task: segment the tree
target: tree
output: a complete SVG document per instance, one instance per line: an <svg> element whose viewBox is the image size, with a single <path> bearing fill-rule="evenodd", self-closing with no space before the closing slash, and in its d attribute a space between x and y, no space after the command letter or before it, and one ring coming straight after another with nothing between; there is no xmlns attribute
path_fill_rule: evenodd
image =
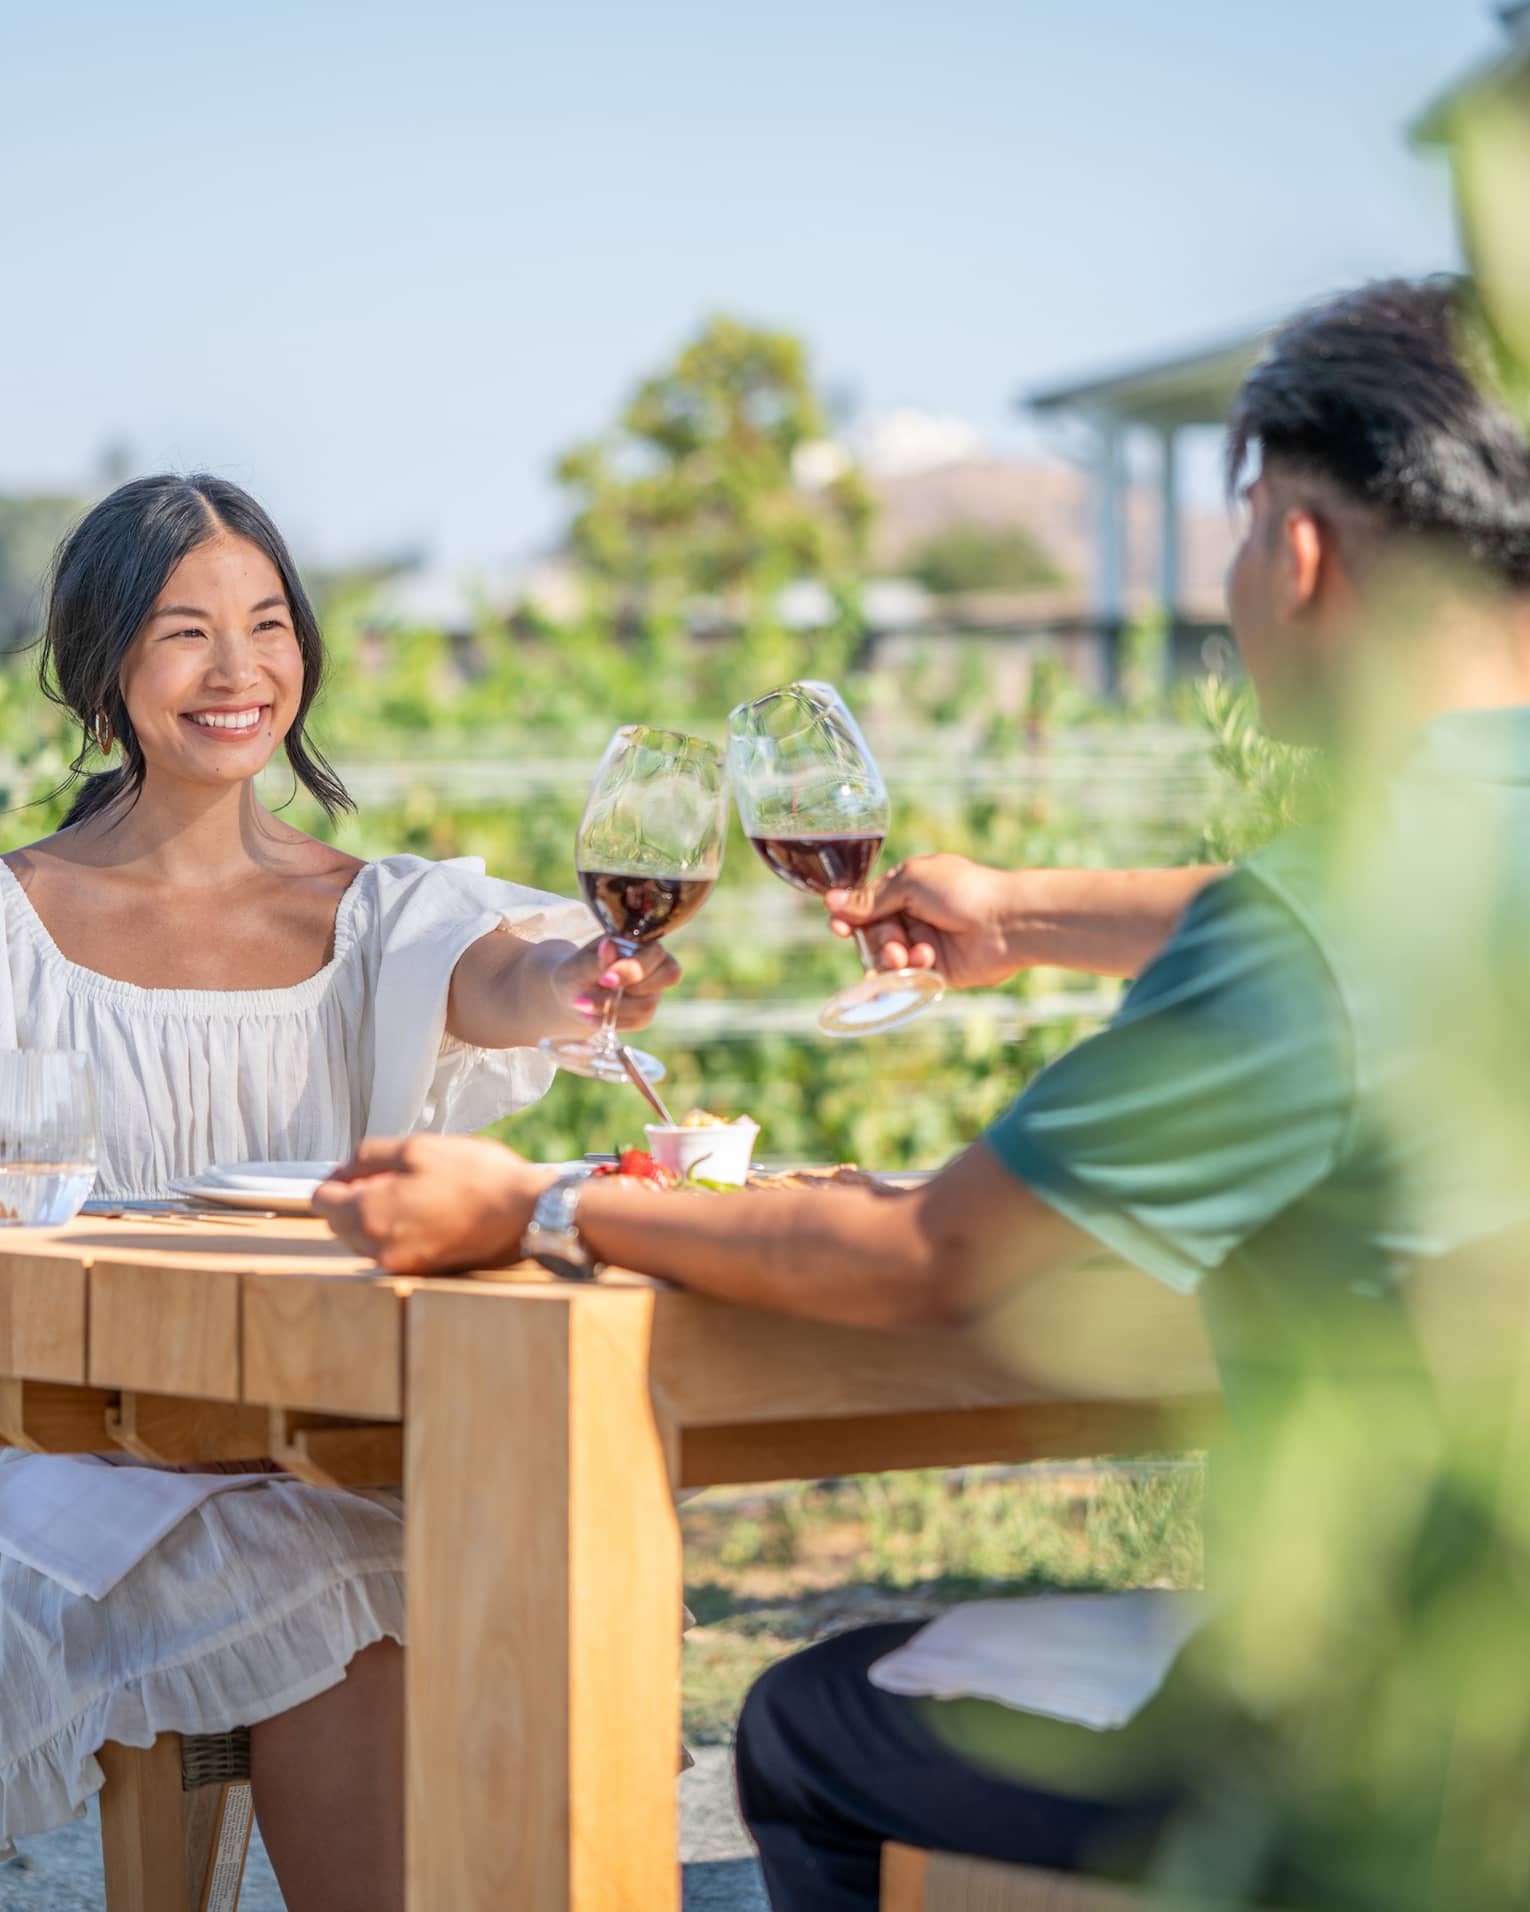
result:
<svg viewBox="0 0 1530 1912"><path fill-rule="evenodd" d="M739 625L770 615L776 593L794 579L815 579L836 592L856 576L871 516L871 497L859 473L845 460L829 457L827 481L812 488L798 481L803 452L822 443L826 430L823 407L813 388L804 346L790 334L759 329L731 317L713 318L667 368L642 381L610 434L572 448L557 465L557 476L575 502L569 545L588 575L607 584L629 611L709 611Z"/></svg>
<svg viewBox="0 0 1530 1912"><path fill-rule="evenodd" d="M957 523L942 531L921 548L910 565L910 575L936 596L971 592L1026 591L1058 585L1066 581L1055 562L1029 531L1021 526L993 527L972 523Z"/></svg>

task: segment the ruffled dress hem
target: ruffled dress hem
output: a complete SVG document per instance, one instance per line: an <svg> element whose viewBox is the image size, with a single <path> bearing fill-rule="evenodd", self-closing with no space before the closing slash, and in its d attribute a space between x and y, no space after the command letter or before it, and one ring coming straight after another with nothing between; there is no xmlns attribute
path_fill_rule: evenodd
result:
<svg viewBox="0 0 1530 1912"><path fill-rule="evenodd" d="M405 1643L404 1579L395 1564L360 1569L353 1563L279 1619L266 1616L178 1663L160 1666L99 1692L37 1745L0 1767L0 1859L11 1855L14 1838L40 1835L83 1816L88 1799L101 1790L105 1778L95 1753L108 1742L147 1748L160 1733L211 1734L259 1724L340 1684L353 1657L384 1638Z"/></svg>

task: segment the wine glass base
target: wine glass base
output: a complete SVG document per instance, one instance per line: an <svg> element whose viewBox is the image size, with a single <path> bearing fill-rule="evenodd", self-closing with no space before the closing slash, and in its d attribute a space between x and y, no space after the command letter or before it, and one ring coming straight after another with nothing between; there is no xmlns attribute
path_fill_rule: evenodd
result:
<svg viewBox="0 0 1530 1912"><path fill-rule="evenodd" d="M543 1039L538 1045L541 1051L556 1061L560 1068L584 1077L614 1083L631 1083L618 1057L604 1048L596 1038L561 1037ZM651 1083L663 1080L667 1073L666 1064L646 1051L629 1047L628 1054L644 1079Z"/></svg>
<svg viewBox="0 0 1530 1912"><path fill-rule="evenodd" d="M944 980L933 970L904 970L871 972L830 999L820 1011L819 1024L824 1033L837 1037L852 1037L882 1032L907 1022L941 999L945 988Z"/></svg>

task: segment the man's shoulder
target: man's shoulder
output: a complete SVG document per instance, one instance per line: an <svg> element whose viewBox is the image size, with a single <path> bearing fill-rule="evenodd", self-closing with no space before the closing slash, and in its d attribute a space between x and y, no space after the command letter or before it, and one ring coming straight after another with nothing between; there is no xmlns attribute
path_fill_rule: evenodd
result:
<svg viewBox="0 0 1530 1912"><path fill-rule="evenodd" d="M1138 979L1126 1001L1141 1004L1166 992L1239 992L1268 999L1273 990L1284 1001L1298 1001L1318 990L1326 995L1332 988L1332 963L1319 911L1307 907L1306 898L1317 889L1305 873L1316 855L1308 846L1283 842L1239 864L1201 890L1188 907L1174 935Z"/></svg>

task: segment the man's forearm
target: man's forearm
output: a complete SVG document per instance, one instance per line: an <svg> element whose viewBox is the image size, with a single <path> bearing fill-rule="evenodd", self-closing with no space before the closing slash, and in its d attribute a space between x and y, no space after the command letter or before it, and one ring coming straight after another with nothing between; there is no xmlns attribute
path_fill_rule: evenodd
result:
<svg viewBox="0 0 1530 1912"><path fill-rule="evenodd" d="M775 1311L867 1327L908 1327L949 1319L959 1306L961 1244L945 1241L922 1214L919 1193L862 1188L808 1189L708 1194L655 1192L613 1176L593 1180L582 1193L578 1214L579 1234L596 1259L678 1282L696 1292Z"/></svg>
<svg viewBox="0 0 1530 1912"><path fill-rule="evenodd" d="M1125 870L1031 869L1011 874L1012 903L1005 916L1005 936L1015 954L1016 968L1043 965L1119 977L1136 977L1169 938L1191 900L1211 881L1227 873L1224 865Z"/></svg>
<svg viewBox="0 0 1530 1912"><path fill-rule="evenodd" d="M974 1320L1015 1284L1075 1260L1094 1245L1057 1210L1039 1199L980 1141L916 1189L900 1191L864 1186L709 1194L657 1193L612 1178L598 1178L585 1189L578 1208L579 1233L597 1259L672 1280L721 1299L836 1323L885 1329L953 1326Z"/></svg>

